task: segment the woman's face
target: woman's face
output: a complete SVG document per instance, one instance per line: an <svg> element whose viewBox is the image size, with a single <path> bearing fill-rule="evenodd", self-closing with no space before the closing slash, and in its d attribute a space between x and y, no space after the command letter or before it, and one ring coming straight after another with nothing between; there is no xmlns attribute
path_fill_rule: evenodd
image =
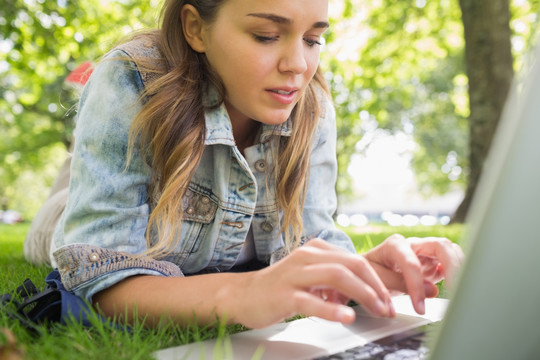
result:
<svg viewBox="0 0 540 360"><path fill-rule="evenodd" d="M205 28L203 35L206 55L210 64L223 81L227 94L225 102L233 125L242 125L254 120L267 124L280 124L287 120L292 110L315 73L319 62L319 55L323 32L328 28L328 0L227 0L220 9L214 22Z"/></svg>

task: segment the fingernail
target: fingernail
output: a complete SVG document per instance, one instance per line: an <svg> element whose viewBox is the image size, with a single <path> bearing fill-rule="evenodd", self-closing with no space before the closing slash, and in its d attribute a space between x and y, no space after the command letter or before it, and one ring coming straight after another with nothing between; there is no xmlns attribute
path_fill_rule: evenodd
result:
<svg viewBox="0 0 540 360"><path fill-rule="evenodd" d="M338 313L337 315L340 322L349 322L353 321L355 317L355 313L353 309L351 307L344 305L346 306L339 306L338 309Z"/></svg>
<svg viewBox="0 0 540 360"><path fill-rule="evenodd" d="M425 304L423 300L418 300L416 304L416 310L418 314L425 314Z"/></svg>

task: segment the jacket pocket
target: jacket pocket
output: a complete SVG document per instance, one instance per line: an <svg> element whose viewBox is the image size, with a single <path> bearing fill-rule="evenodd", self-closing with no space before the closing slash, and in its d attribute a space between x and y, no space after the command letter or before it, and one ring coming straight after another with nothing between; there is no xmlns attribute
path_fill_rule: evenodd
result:
<svg viewBox="0 0 540 360"><path fill-rule="evenodd" d="M178 253L179 259L193 253L198 251L202 241L206 238L208 232L215 217L218 205L209 194L197 192L189 189L182 200L183 204L183 217L180 243L178 249Z"/></svg>

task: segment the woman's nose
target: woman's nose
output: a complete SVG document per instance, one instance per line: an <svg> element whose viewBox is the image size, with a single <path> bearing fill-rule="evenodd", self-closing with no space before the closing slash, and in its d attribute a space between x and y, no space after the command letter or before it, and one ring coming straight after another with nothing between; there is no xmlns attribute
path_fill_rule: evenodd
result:
<svg viewBox="0 0 540 360"><path fill-rule="evenodd" d="M296 74L301 74L308 70L308 66L306 56L306 45L303 39L299 41L294 41L288 46L284 48L283 54L281 58L279 63L278 68L280 72L290 72Z"/></svg>

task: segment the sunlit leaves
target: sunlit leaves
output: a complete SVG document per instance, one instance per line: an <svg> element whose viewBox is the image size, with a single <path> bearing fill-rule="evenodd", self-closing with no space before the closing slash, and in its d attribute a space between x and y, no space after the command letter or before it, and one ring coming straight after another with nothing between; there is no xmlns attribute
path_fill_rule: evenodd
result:
<svg viewBox="0 0 540 360"><path fill-rule="evenodd" d="M64 77L79 64L87 60L97 60L128 32L147 26L155 26L157 17L156 2L86 0L82 1L6 0L0 8L0 199L7 197L18 210L30 214L36 210L35 205L47 195L46 191L35 201L28 198L28 189L15 187L22 181L20 177L31 172L40 174L52 164L59 166L72 137L74 111L69 112L77 102L77 96L65 88ZM36 183L34 187L46 187L53 180L52 176L35 176ZM58 152L63 148L63 153Z"/></svg>
<svg viewBox="0 0 540 360"><path fill-rule="evenodd" d="M435 2L382 0L369 2L351 0L355 8L360 9L356 14L347 14L334 20L333 26L338 27L328 48L332 51L325 60L334 75L330 80L333 90L339 119L338 156L342 175L338 188L342 193L351 182L345 180L349 157L354 152L356 143L370 131L374 131L377 127L394 131L412 132L420 145L413 164L417 171L431 174L424 179L419 176L419 182L427 189L441 191L447 190L450 181L441 169L444 157L451 151L455 151L460 162L465 160L466 130L463 116L466 103L462 101L463 87L457 87L451 79L464 72L462 63L463 39L460 14L457 2L444 0ZM459 129L445 136L447 141L437 142L444 129L452 127ZM446 177L446 181L432 181L432 171L438 172L437 176ZM364 121L369 121L371 125L361 126ZM348 22L347 27L342 27L343 22ZM453 100L462 100L456 105Z"/></svg>
<svg viewBox="0 0 540 360"><path fill-rule="evenodd" d="M419 145L412 163L421 186L427 191L444 191L463 181L466 170L467 118L469 114L467 83L463 63L463 28L457 0L372 0L330 0L330 28L326 35L327 42L322 55L322 62L336 105L338 128L338 159L340 171L338 190L343 193L351 189L351 181L346 174L351 153L365 149L366 140L359 149L359 140L368 138L378 128L413 135ZM16 180L30 179L29 172L43 174L35 177L34 187L46 188L54 176L54 171L44 170L59 165L71 140L77 95L64 87L64 77L79 64L87 60L97 60L124 36L134 30L155 25L159 1L111 0L70 1L66 0L3 0L0 10L0 198L7 197L22 211L31 214L35 209L28 199L28 188L15 186ZM513 49L517 68L521 67L521 56L534 40L540 0L512 0Z"/></svg>
<svg viewBox="0 0 540 360"><path fill-rule="evenodd" d="M362 1L358 0L336 0L330 3L337 11L331 12L333 29L328 38L327 52L323 58L325 66L335 74L327 76L332 86L338 114L338 158L340 166L340 181L337 189L343 193L351 183L347 176L347 167L357 141L378 127L392 131L402 131L413 134L418 144L412 163L420 187L427 192L445 192L455 185L463 186L467 169L467 153L469 105L463 55L464 47L463 26L458 2L451 0L428 1L422 0L397 1L391 0ZM525 44L520 51L515 50L516 66L520 66L521 56L532 43L540 0L514 0L512 25L514 32L514 45ZM448 172L448 154L455 163ZM370 126L360 125L368 119Z"/></svg>

